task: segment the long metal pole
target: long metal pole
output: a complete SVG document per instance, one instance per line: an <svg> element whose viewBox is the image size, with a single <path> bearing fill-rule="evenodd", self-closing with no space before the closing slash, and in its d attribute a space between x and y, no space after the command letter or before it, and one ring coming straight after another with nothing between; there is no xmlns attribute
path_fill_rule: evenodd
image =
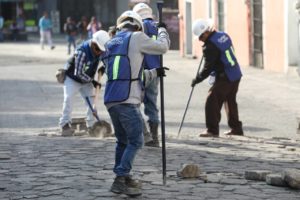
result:
<svg viewBox="0 0 300 200"><path fill-rule="evenodd" d="M189 105L194 89L194 87L192 87L189 97L184 113L182 120L180 124L179 130L178 133L177 137L178 139L183 125L184 121ZM198 74L199 74L203 60L203 57L202 57L197 71L196 78Z"/></svg>
<svg viewBox="0 0 300 200"><path fill-rule="evenodd" d="M165 136L165 123L164 104L164 85L163 78L161 75L160 80L160 88L161 106L161 131L162 149L162 171L163 181L163 185L166 185L166 155ZM158 13L159 17L159 23L163 22L162 21L162 13L163 1L158 1L157 4ZM163 65L163 57L164 56L160 55L160 66L162 69Z"/></svg>

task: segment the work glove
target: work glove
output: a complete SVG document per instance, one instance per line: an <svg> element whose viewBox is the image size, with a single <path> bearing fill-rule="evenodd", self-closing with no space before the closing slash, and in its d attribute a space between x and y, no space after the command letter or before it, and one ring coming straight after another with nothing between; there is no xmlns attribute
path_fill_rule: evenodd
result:
<svg viewBox="0 0 300 200"><path fill-rule="evenodd" d="M157 28L163 28L167 29L167 25L163 22L159 22L158 24L157 22Z"/></svg>
<svg viewBox="0 0 300 200"><path fill-rule="evenodd" d="M105 72L105 68L106 67L102 66L98 69L98 74L99 74L103 75Z"/></svg>
<svg viewBox="0 0 300 200"><path fill-rule="evenodd" d="M101 83L97 82L99 81L93 80L92 79L92 83L95 88L97 88L98 85L99 87L100 89L101 87Z"/></svg>
<svg viewBox="0 0 300 200"><path fill-rule="evenodd" d="M160 68L156 68L157 76L158 77L162 77L166 76L165 71L165 70L169 70L169 68L165 67L158 67Z"/></svg>
<svg viewBox="0 0 300 200"><path fill-rule="evenodd" d="M193 87L197 84L201 82L202 81L198 76L192 80L191 87Z"/></svg>

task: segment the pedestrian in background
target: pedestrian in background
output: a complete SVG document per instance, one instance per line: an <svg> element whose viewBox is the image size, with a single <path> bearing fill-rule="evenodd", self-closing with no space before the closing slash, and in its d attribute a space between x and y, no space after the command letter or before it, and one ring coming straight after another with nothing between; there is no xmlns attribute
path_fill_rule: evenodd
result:
<svg viewBox="0 0 300 200"><path fill-rule="evenodd" d="M106 68L107 78L104 99L105 106L107 107L114 129L117 140L115 155L115 164L113 170L116 176L111 187L111 192L125 194L131 196L141 195L141 190L139 182L131 178L131 171L135 157L138 151L143 145L143 120L140 108L143 98L143 94L144 82L150 81L158 76L164 76L164 68L160 68L149 70L143 70L142 63L144 58L144 54L164 54L169 48L169 36L165 28L160 27L158 31L158 36L157 40L153 40L143 33L143 23L141 17L133 11L125 11L117 20L117 33L107 44L107 54L103 60Z"/></svg>
<svg viewBox="0 0 300 200"><path fill-rule="evenodd" d="M159 112L157 104L159 78L154 78L145 88L145 96L143 101L144 105L144 112L147 117L151 135L153 140L145 144L146 146L159 147L158 133L159 117ZM158 31L156 26L157 22L153 20L153 15L152 10L147 4L143 3L139 3L133 7L133 11L140 15L143 20L144 31L146 35L147 35L154 40L158 39L157 38ZM160 62L159 55L153 55L147 54L144 56L144 60L142 64L144 68L148 70L154 69L160 67Z"/></svg>
<svg viewBox="0 0 300 200"><path fill-rule="evenodd" d="M88 35L89 38L91 38L93 34L99 30L101 30L102 26L101 22L100 21L99 23L94 15L92 18L91 16L91 20L87 27Z"/></svg>
<svg viewBox="0 0 300 200"><path fill-rule="evenodd" d="M4 23L4 19L1 14L0 12L0 42L3 42L4 41L3 30Z"/></svg>
<svg viewBox="0 0 300 200"><path fill-rule="evenodd" d="M53 44L52 39L52 23L50 19L49 20L48 12L46 11L44 11L43 16L39 19L40 37L41 48L44 49L44 44L46 39L48 42L48 44L50 47L52 51L55 47Z"/></svg>
<svg viewBox="0 0 300 200"><path fill-rule="evenodd" d="M76 43L78 44L88 39L88 32L87 28L88 24L88 20L86 16L82 16L81 18L81 22L80 20L77 25L77 29L79 33L79 41Z"/></svg>
<svg viewBox="0 0 300 200"><path fill-rule="evenodd" d="M86 124L89 132L94 123L94 116L86 101L86 97L88 97L91 103L94 104L94 98L92 98L93 92L93 87L102 86L98 82L94 80L94 77L98 67L101 55L105 52L104 44L109 40L109 36L107 32L102 30L93 34L92 39L85 41L82 45L78 47L73 56L68 62L66 66L66 77L64 81L64 93L63 112L59 124L62 129L62 136L71 136L74 134L74 130L71 127L71 115L73 107L73 100L76 93L80 92L81 96L82 96L87 107L87 111Z"/></svg>
<svg viewBox="0 0 300 200"><path fill-rule="evenodd" d="M64 25L64 31L67 35L68 49L68 56L71 52L71 46L73 46L75 52L76 46L76 44L75 39L76 41L77 28L74 20L70 17L69 16L66 20L66 23Z"/></svg>
<svg viewBox="0 0 300 200"><path fill-rule="evenodd" d="M236 97L240 81L242 74L235 54L233 45L229 35L223 32L215 31L210 20L198 19L193 24L193 33L197 36L200 41L204 42L203 49L204 66L203 69L192 82L191 86L193 87L205 79L212 74L215 76L215 81L209 91L205 106L205 112L206 124L207 130L199 137L219 137L219 123L221 119L221 109L224 102L225 104L225 109L227 116L229 127L232 129L224 134L230 135L243 135L242 123L239 119L238 110L238 106L236 101Z"/></svg>
<svg viewBox="0 0 300 200"><path fill-rule="evenodd" d="M11 33L11 38L13 41L17 41L18 39L19 31L16 20L14 19L13 18L12 23L11 23L9 28Z"/></svg>

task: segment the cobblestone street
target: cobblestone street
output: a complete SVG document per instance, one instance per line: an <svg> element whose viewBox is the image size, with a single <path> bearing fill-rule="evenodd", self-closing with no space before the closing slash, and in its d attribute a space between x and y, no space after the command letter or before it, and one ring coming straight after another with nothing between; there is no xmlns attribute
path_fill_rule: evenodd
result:
<svg viewBox="0 0 300 200"><path fill-rule="evenodd" d="M145 147L138 153L133 169L133 176L143 182L143 195L134 199L142 199L211 200L300 200L300 191L286 187L278 187L269 185L264 181L247 180L244 172L264 170L279 174L284 170L290 168L300 170L300 137L297 133L298 122L297 118L300 114L299 100L300 96L300 78L292 73L288 75L268 72L250 67L242 67L244 75L238 92L239 113L244 126L245 137L225 137L223 131L228 129L225 115L222 111L222 120L220 124L221 137L213 139L198 138L199 133L205 129L204 106L209 86L206 82L197 85L179 138L176 137L191 87L190 83L195 74L199 61L180 57L178 51L171 51L165 55L165 65L171 68L165 79L167 172L167 184L163 186L162 173L161 149ZM112 170L114 159L115 137L101 139L82 136L65 138L59 136L58 122L61 112L63 96L62 85L57 84L54 75L56 70L62 67L67 58L65 45L58 43L54 51L48 50L41 51L37 42L29 43L0 43L0 50L0 200L36 199L43 200L89 200L130 199L124 195L117 195L109 191L114 177ZM183 164L198 164L201 170L201 178L191 179L183 179L177 176L177 172ZM82 98L78 95L74 103L74 117L84 117L85 109ZM98 103L99 114L101 118L110 122L109 116L103 105L103 88Z"/></svg>

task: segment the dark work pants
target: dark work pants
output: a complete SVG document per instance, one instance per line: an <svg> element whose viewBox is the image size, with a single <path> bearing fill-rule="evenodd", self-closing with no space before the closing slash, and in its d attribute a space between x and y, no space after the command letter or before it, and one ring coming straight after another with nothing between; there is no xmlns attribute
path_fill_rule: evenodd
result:
<svg viewBox="0 0 300 200"><path fill-rule="evenodd" d="M207 131L213 134L219 135L219 123L221 119L221 109L224 102L225 104L226 112L228 119L228 124L231 129L236 132L242 131L242 124L239 120L238 111L238 106L236 100L236 96L240 80L234 82L230 82L227 78L221 78L217 79L213 86L210 88L206 102L205 107L206 123Z"/></svg>

